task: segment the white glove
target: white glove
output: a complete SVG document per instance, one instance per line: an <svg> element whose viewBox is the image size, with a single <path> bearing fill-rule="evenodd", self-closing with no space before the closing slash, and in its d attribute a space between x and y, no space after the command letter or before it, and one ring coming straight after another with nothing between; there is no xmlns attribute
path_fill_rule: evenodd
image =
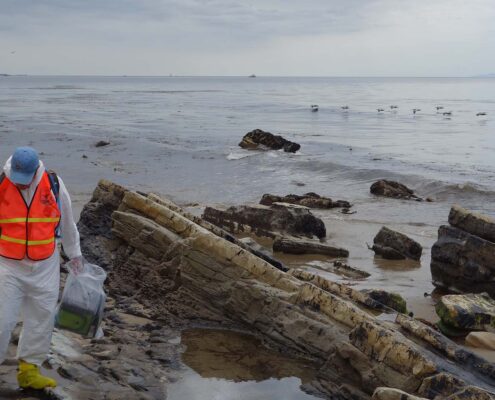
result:
<svg viewBox="0 0 495 400"><path fill-rule="evenodd" d="M72 272L75 276L83 272L84 268L84 261L82 256L78 256L78 257L73 258L67 263L67 267L71 273Z"/></svg>

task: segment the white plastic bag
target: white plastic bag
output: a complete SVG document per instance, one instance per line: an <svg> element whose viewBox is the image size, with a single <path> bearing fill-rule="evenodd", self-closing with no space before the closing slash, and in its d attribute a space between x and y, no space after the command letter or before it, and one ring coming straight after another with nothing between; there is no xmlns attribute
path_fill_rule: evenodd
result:
<svg viewBox="0 0 495 400"><path fill-rule="evenodd" d="M103 287L104 282L106 278L106 272L99 266L83 262L83 267L79 269L69 263L65 264L69 271L63 292L60 304L58 305L55 323L58 328L65 329L75 332L87 337L101 337L103 332L99 328L103 315L106 297Z"/></svg>

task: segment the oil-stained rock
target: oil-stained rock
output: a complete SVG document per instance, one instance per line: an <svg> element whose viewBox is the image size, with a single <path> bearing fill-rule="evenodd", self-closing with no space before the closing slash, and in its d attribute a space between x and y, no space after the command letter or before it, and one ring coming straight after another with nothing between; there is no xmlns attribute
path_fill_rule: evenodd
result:
<svg viewBox="0 0 495 400"><path fill-rule="evenodd" d="M283 149L286 152L290 152L295 153L301 148L300 144L289 141L285 139L279 135L275 135L269 132L264 131L260 129L256 129L252 131L247 133L239 144L240 147L247 149L258 149L263 148L277 150Z"/></svg>
<svg viewBox="0 0 495 400"><path fill-rule="evenodd" d="M352 205L348 201L340 200L335 200L335 201L330 198L321 196L315 193L311 192L303 195L299 195L291 194L284 196L280 196L269 194L264 194L260 200L260 204L269 206L277 202L295 204L312 208L326 209L335 208L350 208Z"/></svg>
<svg viewBox="0 0 495 400"><path fill-rule="evenodd" d="M445 295L437 302L436 309L437 314L445 325L460 329L473 330L484 330L495 327L495 301L486 293L480 294L454 295Z"/></svg>
<svg viewBox="0 0 495 400"><path fill-rule="evenodd" d="M493 225L489 217L470 212L458 206L453 206L450 212L449 221L453 226L442 225L438 231L438 239L432 247L430 268L432 276L432 281L435 286L459 293L477 293L486 292L495 297L495 243L488 239L493 239Z"/></svg>
<svg viewBox="0 0 495 400"><path fill-rule="evenodd" d="M275 239L273 246L273 252L280 252L290 254L316 254L327 255L331 257L349 257L349 251L343 248L333 246L323 243L315 241L297 239L293 238L284 237Z"/></svg>
<svg viewBox="0 0 495 400"><path fill-rule="evenodd" d="M393 198L400 199L412 200L421 201L422 199L414 194L414 191L402 184L394 181L386 180L380 180L373 183L370 188L370 192L375 195Z"/></svg>
<svg viewBox="0 0 495 400"><path fill-rule="evenodd" d="M422 246L414 240L399 232L390 229L386 227L382 227L378 234L374 237L374 243L372 247L373 251L384 258L391 259L404 259L408 258L414 260L418 260L421 258L422 250Z"/></svg>

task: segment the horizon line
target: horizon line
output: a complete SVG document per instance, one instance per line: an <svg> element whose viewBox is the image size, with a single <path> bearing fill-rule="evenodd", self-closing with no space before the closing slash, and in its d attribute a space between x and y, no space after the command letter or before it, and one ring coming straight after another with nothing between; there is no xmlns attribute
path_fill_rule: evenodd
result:
<svg viewBox="0 0 495 400"><path fill-rule="evenodd" d="M451 78L491 78L495 77L493 73L473 75L447 75L443 76L427 75L345 75L257 75L253 76L249 75L187 75L173 74L161 75L117 74L35 74L19 73L15 74L5 73L0 73L0 77L19 77L23 76L40 77L119 77L142 78L426 78L424 79L433 78L442 79Z"/></svg>

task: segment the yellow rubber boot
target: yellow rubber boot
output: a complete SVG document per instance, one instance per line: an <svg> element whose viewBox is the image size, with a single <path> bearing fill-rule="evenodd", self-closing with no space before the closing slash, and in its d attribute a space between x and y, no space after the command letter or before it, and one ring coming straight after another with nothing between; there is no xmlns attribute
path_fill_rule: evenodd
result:
<svg viewBox="0 0 495 400"><path fill-rule="evenodd" d="M55 388L57 384L55 380L51 378L41 375L38 366L33 364L28 363L23 361L19 361L19 366L17 376L18 383L21 388L26 389L33 389L40 390L49 387Z"/></svg>

